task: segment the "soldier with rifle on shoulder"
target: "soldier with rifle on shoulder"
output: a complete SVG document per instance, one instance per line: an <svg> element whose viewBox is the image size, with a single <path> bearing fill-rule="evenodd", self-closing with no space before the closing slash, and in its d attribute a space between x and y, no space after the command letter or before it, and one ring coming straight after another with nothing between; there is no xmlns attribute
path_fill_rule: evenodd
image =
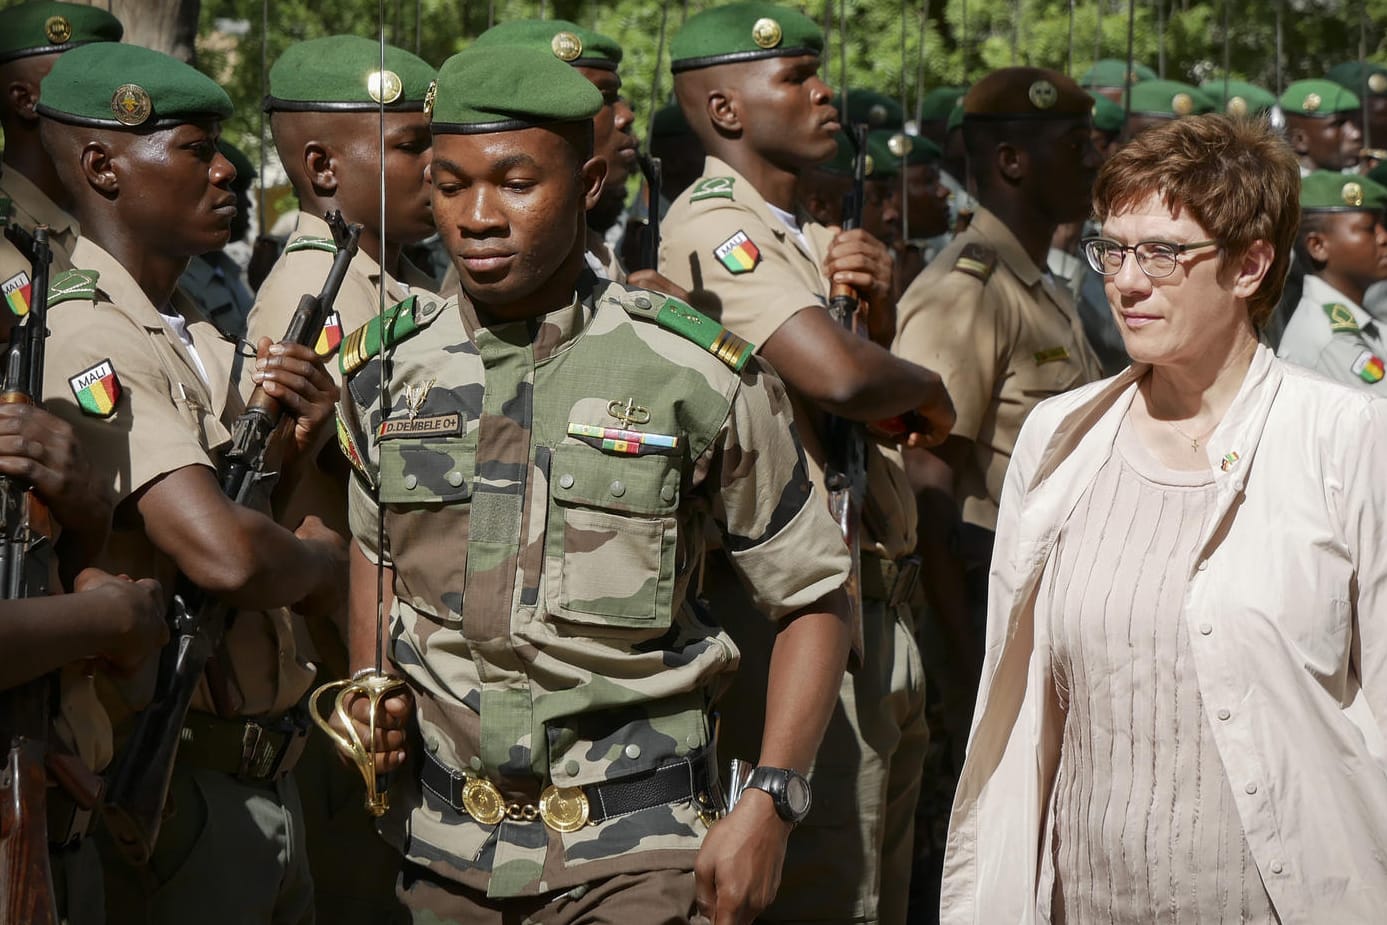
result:
<svg viewBox="0 0 1387 925"><path fill-rule="evenodd" d="M168 692L192 694L192 711L172 728L134 726L178 762L171 772L144 753L116 762L130 774L110 778L149 798L137 806L112 798L107 819L129 821L142 809L152 829L102 839L109 922L227 923L311 921L313 896L292 769L307 726L292 711L313 679L302 622L288 607L323 613L339 605L344 581L345 543L313 517L292 531L228 497L219 476L253 381L265 387L254 406L282 405L288 419L275 444L287 459L314 446L338 391L310 347L262 340L252 348L227 339L174 287L189 258L223 245L234 217L233 168L216 147L222 121L233 114L229 97L214 81L171 57L135 46L106 43L66 52L43 83L38 108L43 139L73 200L84 232L73 254L76 268L52 281L45 387L50 409L70 425L93 459L93 478L116 499L112 537L98 563L114 572L157 579L186 603L208 600L179 614L178 648L129 684L102 691L119 734L148 702L168 712ZM222 622L225 630L198 637L198 623L212 605L240 610ZM185 646L216 640L205 677ZM162 796L172 773L167 815Z"/></svg>

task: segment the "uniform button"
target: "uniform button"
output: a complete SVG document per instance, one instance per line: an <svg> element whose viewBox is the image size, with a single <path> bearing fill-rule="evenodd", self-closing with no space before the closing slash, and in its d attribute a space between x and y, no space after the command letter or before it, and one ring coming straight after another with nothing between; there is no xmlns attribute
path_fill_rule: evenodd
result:
<svg viewBox="0 0 1387 925"><path fill-rule="evenodd" d="M649 309L652 304L649 299L643 296L638 296L633 300L636 307L643 309Z"/></svg>
<svg viewBox="0 0 1387 925"><path fill-rule="evenodd" d="M609 485L609 490L612 496L617 497L623 496L627 488L621 480L615 480Z"/></svg>
<svg viewBox="0 0 1387 925"><path fill-rule="evenodd" d="M573 487L574 483L574 475L566 473L560 477L559 482L560 487L564 489L569 489Z"/></svg>
<svg viewBox="0 0 1387 925"><path fill-rule="evenodd" d="M482 762L479 756L474 756L469 759L469 766L475 771L482 771Z"/></svg>
<svg viewBox="0 0 1387 925"><path fill-rule="evenodd" d="M463 475L460 471L454 470L447 473L446 478L450 485L457 487L461 486L464 479Z"/></svg>
<svg viewBox="0 0 1387 925"><path fill-rule="evenodd" d="M571 777L578 775L581 769L579 762L571 759L564 764L564 772Z"/></svg>
<svg viewBox="0 0 1387 925"><path fill-rule="evenodd" d="M1245 792L1250 795L1253 795L1257 793L1258 787L1255 782L1248 782L1244 788Z"/></svg>
<svg viewBox="0 0 1387 925"><path fill-rule="evenodd" d="M700 744L699 736L695 734L690 734L686 739L686 743L689 748L697 748Z"/></svg>
<svg viewBox="0 0 1387 925"><path fill-rule="evenodd" d="M589 890L588 885L582 884L573 888L570 893L573 899L577 900L583 898Z"/></svg>
<svg viewBox="0 0 1387 925"><path fill-rule="evenodd" d="M1198 563L1197 568L1200 571L1206 571L1208 566L1208 560L1204 559Z"/></svg>
<svg viewBox="0 0 1387 925"><path fill-rule="evenodd" d="M624 749L624 753L628 759L635 760L639 758L641 751L640 747L636 744L630 744Z"/></svg>
<svg viewBox="0 0 1387 925"><path fill-rule="evenodd" d="M439 742L437 738L433 736L429 736L426 741L426 747L429 753L433 754L437 752L439 748Z"/></svg>
<svg viewBox="0 0 1387 925"><path fill-rule="evenodd" d="M1210 635L1214 628L1208 623L1203 623L1198 626L1199 632L1203 635Z"/></svg>
<svg viewBox="0 0 1387 925"><path fill-rule="evenodd" d="M1274 861L1270 866L1271 871L1275 874L1281 874L1284 870L1284 865L1279 861Z"/></svg>
<svg viewBox="0 0 1387 925"><path fill-rule="evenodd" d="M1230 711L1226 709L1219 709L1217 713L1218 718L1225 721L1230 719L1231 715Z"/></svg>
<svg viewBox="0 0 1387 925"><path fill-rule="evenodd" d="M669 502L674 500L676 492L673 486L666 486L661 489L661 496L662 500Z"/></svg>
<svg viewBox="0 0 1387 925"><path fill-rule="evenodd" d="M1242 479L1234 480L1233 486L1234 490L1240 492L1244 489L1244 483Z"/></svg>
<svg viewBox="0 0 1387 925"><path fill-rule="evenodd" d="M403 481L404 487L408 490L413 490L417 487L418 479L413 473L405 476Z"/></svg>

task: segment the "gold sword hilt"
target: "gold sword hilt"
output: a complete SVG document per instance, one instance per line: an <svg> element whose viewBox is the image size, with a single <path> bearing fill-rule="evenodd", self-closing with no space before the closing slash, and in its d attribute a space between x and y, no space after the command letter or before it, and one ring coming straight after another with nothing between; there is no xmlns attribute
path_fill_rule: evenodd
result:
<svg viewBox="0 0 1387 925"><path fill-rule="evenodd" d="M327 683L315 689L308 702L311 718L329 737L340 751L350 757L365 782L367 810L375 817L382 816L389 808L388 788L382 775L376 773L375 754L369 745L376 740L377 722L382 700L407 686L403 679L376 672L371 672ZM350 704L361 696L368 698L368 738L364 743L349 712ZM345 735L334 728L319 706L321 699L332 691L337 691L333 704L332 712L347 731Z"/></svg>

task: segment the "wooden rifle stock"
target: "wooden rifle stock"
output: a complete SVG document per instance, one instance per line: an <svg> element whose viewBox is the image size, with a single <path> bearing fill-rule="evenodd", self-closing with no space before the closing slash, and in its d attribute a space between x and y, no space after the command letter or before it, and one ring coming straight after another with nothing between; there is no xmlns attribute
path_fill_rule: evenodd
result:
<svg viewBox="0 0 1387 925"><path fill-rule="evenodd" d="M56 925L58 918L48 854L46 757L51 705L55 691L56 676L49 675L0 693L0 727L8 749L0 776L0 925ZM51 557L51 528L45 507L34 497L27 482L0 476L0 597L11 600L48 594ZM50 256L46 227L40 226L31 234L14 225L5 227L5 235L31 263L31 303L27 316L12 329L0 403L36 404L41 398Z"/></svg>
<svg viewBox="0 0 1387 925"><path fill-rule="evenodd" d="M105 821L117 845L135 864L147 863L157 842L179 742L191 700L201 678L207 673L216 711L223 716L235 715L235 704L230 701L229 685L212 677L231 610L180 575L170 614L172 639L163 652L154 700L136 719L134 730L108 773ZM245 504L264 477L265 453L283 415L279 402L257 386L234 426L221 477L222 490L233 502ZM338 248L321 292L302 296L283 341L312 346L318 337L358 248L361 225L347 226L336 211L326 216Z"/></svg>

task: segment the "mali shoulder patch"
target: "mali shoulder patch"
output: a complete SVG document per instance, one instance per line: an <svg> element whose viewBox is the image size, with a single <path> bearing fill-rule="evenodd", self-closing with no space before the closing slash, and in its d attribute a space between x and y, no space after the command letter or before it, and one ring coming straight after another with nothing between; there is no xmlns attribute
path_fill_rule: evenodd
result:
<svg viewBox="0 0 1387 925"><path fill-rule="evenodd" d="M1370 350L1364 349L1355 359L1351 365L1351 371L1363 381L1372 384L1376 383L1382 380L1384 376L1384 362Z"/></svg>
<svg viewBox="0 0 1387 925"><path fill-rule="evenodd" d="M68 301L82 299L95 301L96 285L99 279L98 271L74 269L60 274L50 281L48 300L49 307Z"/></svg>
<svg viewBox="0 0 1387 925"><path fill-rule="evenodd" d="M68 379L69 385L83 413L94 417L107 418L113 414L122 392L121 386L112 362L108 358Z"/></svg>
<svg viewBox="0 0 1387 925"><path fill-rule="evenodd" d="M734 199L733 188L735 177L704 177L694 184L690 193L690 203L711 199Z"/></svg>
<svg viewBox="0 0 1387 925"><path fill-rule="evenodd" d="M329 357L337 348L343 340L341 320L338 312L332 310L325 320L315 345L315 353L321 357Z"/></svg>
<svg viewBox="0 0 1387 925"><path fill-rule="evenodd" d="M717 259L730 273L737 275L754 271L762 258L759 249L743 231L739 230L715 248L713 253Z"/></svg>
<svg viewBox="0 0 1387 925"><path fill-rule="evenodd" d="M9 309L14 316L22 317L28 314L32 297L32 289L30 275L22 270L0 284L0 290Z"/></svg>
<svg viewBox="0 0 1387 925"><path fill-rule="evenodd" d="M957 257L952 269L974 277L985 283L989 280L995 268L997 257L995 250L988 246L977 242L971 242L964 245Z"/></svg>
<svg viewBox="0 0 1387 925"><path fill-rule="evenodd" d="M1350 309L1342 303L1325 303L1323 308L1330 322L1331 330L1336 333L1358 333L1360 329Z"/></svg>
<svg viewBox="0 0 1387 925"><path fill-rule="evenodd" d="M306 235L289 242L285 248L285 254L306 250L317 250L335 255L338 249L333 239L329 237Z"/></svg>

